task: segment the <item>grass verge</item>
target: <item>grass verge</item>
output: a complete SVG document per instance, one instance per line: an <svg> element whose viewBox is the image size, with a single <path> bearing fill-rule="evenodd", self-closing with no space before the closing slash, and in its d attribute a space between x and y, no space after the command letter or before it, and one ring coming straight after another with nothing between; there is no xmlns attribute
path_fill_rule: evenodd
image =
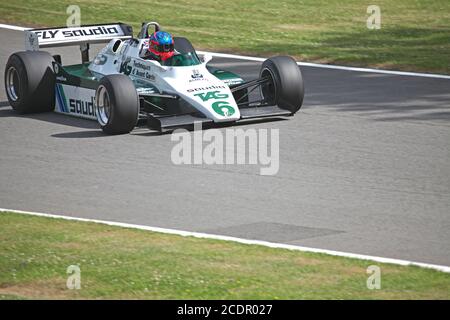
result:
<svg viewBox="0 0 450 320"><path fill-rule="evenodd" d="M205 0L184 0L162 1L133 0L17 0L0 2L0 20L7 23L35 26L52 26L65 25L68 17L65 9L70 5L79 5L81 9L81 20L82 24L118 21L129 23L137 29L143 20L158 20L166 30L189 38L198 49L210 49L220 51L265 56L277 54L289 54L300 60L357 66L365 66L414 71L436 72L450 74L450 0L379 0L375 3L381 8L381 30L370 30L366 27L368 18L367 7L373 2L362 2L358 0L285 0L281 2L268 0L231 0L227 1Z"/></svg>
<svg viewBox="0 0 450 320"><path fill-rule="evenodd" d="M450 299L450 274L417 267L406 267L332 256L221 241L178 236L90 223L23 215L14 213L0 213L0 299L96 299L100 298L119 299L129 298L134 299ZM381 268L381 290L367 290L367 266L376 264ZM79 265L81 272L81 290L70 290L66 288L67 268L71 265Z"/></svg>

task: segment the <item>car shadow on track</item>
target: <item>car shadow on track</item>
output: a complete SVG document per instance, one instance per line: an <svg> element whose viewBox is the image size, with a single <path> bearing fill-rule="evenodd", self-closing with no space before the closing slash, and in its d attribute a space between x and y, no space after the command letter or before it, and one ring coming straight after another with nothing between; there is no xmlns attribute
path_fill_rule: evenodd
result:
<svg viewBox="0 0 450 320"><path fill-rule="evenodd" d="M66 138L71 139L76 138L80 139L87 138L95 138L108 137L112 135L105 134L100 128L96 130L78 131L53 134L51 136L55 138ZM136 136L158 136L163 135L169 132L165 132L161 133L157 131L150 131L146 128L137 128L132 131L129 135Z"/></svg>
<svg viewBox="0 0 450 320"><path fill-rule="evenodd" d="M43 121L51 123L63 125L80 128L91 129L98 129L98 125L95 121L87 120L64 115L52 112L29 114L20 115L13 110L9 108L2 108L0 111L0 118L24 118L36 120Z"/></svg>
<svg viewBox="0 0 450 320"><path fill-rule="evenodd" d="M99 129L97 130L80 131L70 132L66 132L62 133L52 134L51 137L58 138L72 138L70 139L76 138L80 139L81 138L94 138L105 137L109 136L105 134Z"/></svg>
<svg viewBox="0 0 450 320"><path fill-rule="evenodd" d="M252 125L253 124L259 124L271 122L286 121L286 118L274 117L276 118L266 118L246 120L237 123L233 123L217 125L203 125L202 130L215 129L221 129L235 127ZM194 125L189 125L187 126L183 126L173 129L166 130L161 132L152 130L145 127L141 127L132 131L130 134L136 136L158 136L163 135L172 134L175 130L182 129L186 130L190 132L194 131Z"/></svg>
<svg viewBox="0 0 450 320"><path fill-rule="evenodd" d="M0 118L23 118L41 121L78 128L89 129L89 130L58 133L50 135L55 138L79 138L90 138L109 137L99 127L96 121L87 120L59 114L52 112L20 115L10 108L6 108L9 104L6 102L5 108L0 109ZM245 126L265 123L283 121L288 120L285 118L276 117L278 118L267 118L247 120L241 122L230 124L224 124L217 126L203 126L204 130L215 128L219 129L231 127ZM161 132L149 129L145 124L141 124L129 134L136 136L159 136L173 133L174 129ZM192 132L194 129L192 125L191 126L183 127L182 128ZM0 107L2 107L4 102L0 102Z"/></svg>

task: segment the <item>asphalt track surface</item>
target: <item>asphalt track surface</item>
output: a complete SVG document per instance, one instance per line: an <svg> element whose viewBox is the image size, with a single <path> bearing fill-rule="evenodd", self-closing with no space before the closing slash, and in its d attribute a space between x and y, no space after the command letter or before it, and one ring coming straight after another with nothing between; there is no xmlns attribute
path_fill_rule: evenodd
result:
<svg viewBox="0 0 450 320"><path fill-rule="evenodd" d="M280 169L276 176L260 176L258 165L173 165L170 156L174 145L169 134L159 135L144 129L138 129L126 136L104 136L94 122L51 113L22 116L15 114L8 105L3 87L3 71L8 55L23 48L23 33L0 28L1 91L0 101L0 207L122 222L254 239L445 265L450 264L450 80L302 67L306 90L304 106L296 116L287 120L251 123L238 128L278 128L280 135ZM232 59L213 59L212 64L234 71L249 79L257 75L261 63ZM79 62L79 50L75 47L51 51L64 53L63 63Z"/></svg>

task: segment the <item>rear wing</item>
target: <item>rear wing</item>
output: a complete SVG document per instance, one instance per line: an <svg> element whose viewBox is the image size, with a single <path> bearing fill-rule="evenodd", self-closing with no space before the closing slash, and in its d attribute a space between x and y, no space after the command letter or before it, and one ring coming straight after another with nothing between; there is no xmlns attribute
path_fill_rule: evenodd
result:
<svg viewBox="0 0 450 320"><path fill-rule="evenodd" d="M108 24L85 25L77 27L66 27L50 28L34 29L25 31L25 50L38 50L42 48L79 45L82 53L82 59L85 63L88 59L89 44L96 43L106 43L113 39L128 39L133 37L133 31L131 26L121 23L114 23Z"/></svg>

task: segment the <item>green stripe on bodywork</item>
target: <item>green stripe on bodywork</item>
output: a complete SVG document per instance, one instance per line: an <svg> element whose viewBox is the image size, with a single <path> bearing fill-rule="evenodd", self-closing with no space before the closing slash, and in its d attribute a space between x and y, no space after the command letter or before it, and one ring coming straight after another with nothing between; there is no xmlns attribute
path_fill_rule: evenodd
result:
<svg viewBox="0 0 450 320"><path fill-rule="evenodd" d="M68 74L81 78L83 78L89 80L96 80L95 76L92 74L88 67L90 63L86 63L84 64L80 64L65 66L63 68Z"/></svg>
<svg viewBox="0 0 450 320"><path fill-rule="evenodd" d="M62 98L62 101L63 105L62 105L64 113L65 112L69 112L68 107L67 109L67 104L66 104L67 102L63 87L62 85L58 84L59 90L61 94Z"/></svg>
<svg viewBox="0 0 450 320"><path fill-rule="evenodd" d="M64 84L90 89L96 90L98 83L99 79L88 69L89 63L84 63L86 64L81 64L65 66L61 67L61 70L59 76L66 79L63 81L57 79L57 82Z"/></svg>
<svg viewBox="0 0 450 320"><path fill-rule="evenodd" d="M244 80L236 74L232 72L223 70L220 69L215 67L207 66L208 71L220 80L221 80L227 83L228 82L232 82L232 84L238 84L244 82Z"/></svg>

